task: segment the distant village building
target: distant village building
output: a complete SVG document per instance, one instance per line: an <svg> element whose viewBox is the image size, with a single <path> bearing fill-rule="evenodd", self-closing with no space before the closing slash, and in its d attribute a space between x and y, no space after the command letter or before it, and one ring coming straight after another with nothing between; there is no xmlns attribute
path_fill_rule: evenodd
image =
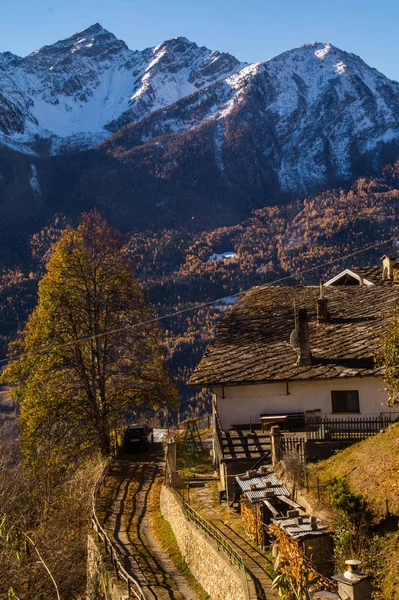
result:
<svg viewBox="0 0 399 600"><path fill-rule="evenodd" d="M228 251L220 254L214 253L210 255L209 260L211 261L213 260L222 262L235 261L239 259L239 258L237 253L233 251Z"/></svg>

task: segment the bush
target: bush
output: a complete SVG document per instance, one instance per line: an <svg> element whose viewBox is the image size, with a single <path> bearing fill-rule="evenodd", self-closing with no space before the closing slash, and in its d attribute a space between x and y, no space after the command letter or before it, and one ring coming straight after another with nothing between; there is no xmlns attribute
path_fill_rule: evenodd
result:
<svg viewBox="0 0 399 600"><path fill-rule="evenodd" d="M350 519L353 523L358 525L363 521L371 521L372 515L366 501L360 493L355 493L351 491L347 480L343 479L341 480L337 480L331 485L330 492L330 500L332 508L342 513Z"/></svg>
<svg viewBox="0 0 399 600"><path fill-rule="evenodd" d="M330 488L330 500L332 508L337 512L337 516L333 534L334 546L334 561L336 570L341 572L345 567L345 560L355 557L363 561L367 560L367 552L369 541L368 530L373 518L373 515L366 501L361 494L352 492L347 481L343 479L334 481Z"/></svg>

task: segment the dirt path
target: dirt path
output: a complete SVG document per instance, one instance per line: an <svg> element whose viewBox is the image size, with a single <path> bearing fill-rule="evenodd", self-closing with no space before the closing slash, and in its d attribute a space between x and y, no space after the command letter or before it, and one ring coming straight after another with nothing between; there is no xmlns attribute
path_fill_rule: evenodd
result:
<svg viewBox="0 0 399 600"><path fill-rule="evenodd" d="M146 453L132 456L130 460L121 460L117 462L109 477L110 485L114 485L112 505L105 519L104 526L109 536L114 542L125 562L125 567L137 578L148 600L198 600L198 596L191 588L184 577L180 574L154 535L151 511L159 505L159 487L157 479L161 476L161 464L159 455Z"/></svg>

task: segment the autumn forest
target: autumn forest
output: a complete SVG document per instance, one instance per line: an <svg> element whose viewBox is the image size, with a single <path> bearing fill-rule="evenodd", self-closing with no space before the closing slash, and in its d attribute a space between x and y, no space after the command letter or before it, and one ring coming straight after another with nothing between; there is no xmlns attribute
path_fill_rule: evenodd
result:
<svg viewBox="0 0 399 600"><path fill-rule="evenodd" d="M316 283L331 276L342 268L358 265L377 264L382 253L393 250L398 233L397 224L399 209L399 161L384 168L378 176L357 179L348 189L336 189L314 196L256 210L245 220L234 225L205 230L193 219L187 227L125 232L130 261L156 313L160 316L232 295L251 287L285 278L284 283ZM5 356L8 343L23 324L36 303L38 283L54 247L66 225L76 223L70 216L58 214L44 227L34 233L19 239L18 262L12 249L2 248L8 266L1 272L0 305L0 344L1 358ZM201 412L208 408L209 399L205 391L187 388L186 382L212 338L216 324L230 304L226 302L213 302L208 306L161 320L163 340L168 365L181 394L181 414ZM346 254L385 240L378 248L345 260ZM332 264L301 275L306 269L335 260ZM235 253L232 257L222 257L225 252Z"/></svg>

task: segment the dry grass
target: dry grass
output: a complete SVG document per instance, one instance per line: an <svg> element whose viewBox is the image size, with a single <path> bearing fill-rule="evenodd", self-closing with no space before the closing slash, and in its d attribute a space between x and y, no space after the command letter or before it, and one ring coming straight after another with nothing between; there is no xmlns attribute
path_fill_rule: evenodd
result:
<svg viewBox="0 0 399 600"><path fill-rule="evenodd" d="M339 452L329 459L309 466L311 474L319 477L321 484L325 484L331 480L346 477L352 489L364 495L376 514L382 518L386 513L386 501L388 501L389 511L393 514L399 516L399 424L393 424L385 432L376 435Z"/></svg>
<svg viewBox="0 0 399 600"><path fill-rule="evenodd" d="M372 509L376 516L375 520L378 524L374 526L369 541L371 549L370 558L372 565L371 573L373 574L376 586L375 597L382 600L399 600L399 535L398 530L399 506L399 424L393 424L386 431L339 452L330 459L308 466L312 475L318 477L322 486L335 479L346 478L352 491L363 495ZM386 518L387 502L391 517Z"/></svg>

